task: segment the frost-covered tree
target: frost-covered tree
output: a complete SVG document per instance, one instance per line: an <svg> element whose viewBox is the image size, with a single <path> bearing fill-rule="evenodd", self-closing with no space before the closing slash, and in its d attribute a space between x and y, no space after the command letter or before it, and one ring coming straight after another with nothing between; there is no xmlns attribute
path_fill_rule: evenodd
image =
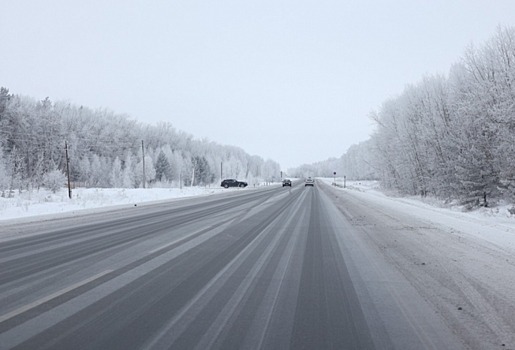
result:
<svg viewBox="0 0 515 350"><path fill-rule="evenodd" d="M209 165L205 157L194 156L196 157L192 157L191 161L193 169L194 179L194 185L204 185L212 183L214 179L214 175L212 173Z"/></svg>
<svg viewBox="0 0 515 350"><path fill-rule="evenodd" d="M124 163L124 166L122 172L122 187L125 188L132 188L136 186L134 179L133 167L133 163L132 156L130 152L127 152Z"/></svg>
<svg viewBox="0 0 515 350"><path fill-rule="evenodd" d="M171 179L172 172L171 171L171 167L167 157L163 151L160 151L160 152L157 158L155 167L156 175L156 180L159 181L164 181L168 179Z"/></svg>
<svg viewBox="0 0 515 350"><path fill-rule="evenodd" d="M54 170L47 173L45 174L43 178L43 183L45 187L55 193L65 186L67 180L65 175L59 170Z"/></svg>
<svg viewBox="0 0 515 350"><path fill-rule="evenodd" d="M83 186L87 186L91 183L92 171L91 167L91 163L88 157L84 157L78 161L80 162L74 166L79 169L78 172L80 174L78 180L81 184Z"/></svg>
<svg viewBox="0 0 515 350"><path fill-rule="evenodd" d="M265 181L270 182L275 182L280 180L280 172L281 172L279 164L272 160L268 159L269 160L266 160L263 166L263 176Z"/></svg>
<svg viewBox="0 0 515 350"><path fill-rule="evenodd" d="M3 155L3 151L0 145L0 196L4 197L6 196L5 192L9 187L9 178L8 173L6 167L6 163Z"/></svg>
<svg viewBox="0 0 515 350"><path fill-rule="evenodd" d="M149 183L156 180L156 176L165 177L175 185L190 182L193 172L192 158L199 157L201 169L197 169L198 181L210 184L220 173L220 164L224 164L226 175L233 177L244 177L259 176L264 163L259 157L253 158L237 147L221 145L207 140L197 140L187 133L175 130L170 123L162 123L155 125L142 125L124 115L117 114L106 109L93 110L87 107L60 101L54 102L47 98L39 101L29 97L10 94L8 88L0 88L0 144L3 149L5 165L10 189L25 190L41 186L43 175L56 168L64 172L66 168L66 162L64 146L66 140L68 148L71 180L78 185L106 187L114 185L128 187L140 187L143 180L141 155L142 139L145 149L146 179ZM169 171L159 168L156 174L156 166L165 164L164 158L158 156L162 151L165 155L170 167ZM121 164L121 176L118 175Z"/></svg>
<svg viewBox="0 0 515 350"><path fill-rule="evenodd" d="M351 178L380 178L383 187L408 195L431 195L445 199L456 199L471 205L488 205L491 199L504 198L515 200L515 108L515 28L499 28L496 34L480 47L470 46L459 61L450 68L449 76L437 75L427 76L417 83L408 85L400 95L384 102L379 109L370 115L376 126L375 132L367 142L351 147L341 158L344 173ZM327 176L330 167L338 168L338 164L333 159L303 166L293 170L299 175Z"/></svg>
<svg viewBox="0 0 515 350"><path fill-rule="evenodd" d="M134 174L135 181L141 186L143 187L143 181L146 181L145 187L150 183L155 182L156 172L152 158L149 156L145 155L145 165L143 168L143 161L141 157L135 167Z"/></svg>
<svg viewBox="0 0 515 350"><path fill-rule="evenodd" d="M478 203L486 205L490 197L514 197L515 174L513 153L515 141L515 54L515 28L500 28L494 37L479 48L469 47L461 61L453 66L448 78L438 76L425 78L418 84L407 87L403 94L384 105L374 116L378 127L373 139L378 154L377 163L384 185L406 194L429 193L444 198L459 198L465 203Z"/></svg>
<svg viewBox="0 0 515 350"><path fill-rule="evenodd" d="M112 168L110 175L110 186L115 188L119 188L123 187L123 176L122 167L120 159L116 157L113 163Z"/></svg>
<svg viewBox="0 0 515 350"><path fill-rule="evenodd" d="M374 146L370 140L351 146L334 165L333 167L339 177L346 176L347 179L352 180L377 180L378 178Z"/></svg>

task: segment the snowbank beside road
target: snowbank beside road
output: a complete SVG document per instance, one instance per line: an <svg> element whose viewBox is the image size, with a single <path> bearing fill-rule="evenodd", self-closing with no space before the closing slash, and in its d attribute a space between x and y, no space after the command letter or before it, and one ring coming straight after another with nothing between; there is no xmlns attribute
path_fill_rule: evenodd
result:
<svg viewBox="0 0 515 350"><path fill-rule="evenodd" d="M235 189L224 189L204 187L185 187L181 189L177 188L122 189L118 188L94 188L90 189L82 188L77 188L72 191L72 199L69 199L67 190L63 189L55 194L45 189L29 192L24 192L20 194L16 192L13 198L4 198L0 197L0 221L5 220L51 214L68 213L86 209L105 208L105 207L121 205L137 205L141 203L148 202L197 196L201 196L210 195L224 191L230 191Z"/></svg>
<svg viewBox="0 0 515 350"><path fill-rule="evenodd" d="M456 206L446 207L438 206L442 204L435 201L429 203L417 198L395 197L387 196L379 190L379 184L374 181L351 181L346 183L346 189L370 202L376 203L384 207L387 207L398 212L408 213L414 217L431 223L442 228L452 229L456 232L465 232L470 235L483 239L502 247L508 247L515 250L515 215L512 215L509 211L514 205L508 205L492 208L483 208L473 211L464 212L462 207ZM321 180L329 184L333 183L333 179L326 178ZM336 181L343 191L343 182Z"/></svg>
<svg viewBox="0 0 515 350"><path fill-rule="evenodd" d="M476 210L470 211L459 205L446 204L436 199L429 197L423 198L415 196L411 197L399 197L387 195L380 190L380 186L378 181L347 181L346 186L347 189L361 192L365 192L376 197L395 202L409 204L409 205L441 212L458 212L470 217L493 218L496 222L500 218L507 218L506 222L513 222L515 219L515 204L498 205L491 208L486 208L482 207ZM337 178L336 183L339 187L343 187L343 180ZM333 184L333 179L326 178L321 180L329 184Z"/></svg>

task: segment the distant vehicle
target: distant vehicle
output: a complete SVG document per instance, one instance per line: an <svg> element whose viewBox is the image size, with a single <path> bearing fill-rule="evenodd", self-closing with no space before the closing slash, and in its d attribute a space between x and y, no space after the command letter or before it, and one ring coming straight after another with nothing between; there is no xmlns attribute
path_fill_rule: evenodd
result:
<svg viewBox="0 0 515 350"><path fill-rule="evenodd" d="M247 186L248 184L247 182L239 181L235 179L226 179L221 182L221 186L225 188L234 187L240 187L242 188Z"/></svg>
<svg viewBox="0 0 515 350"><path fill-rule="evenodd" d="M305 181L305 186L310 186L314 187L314 180L310 177L308 177Z"/></svg>
<svg viewBox="0 0 515 350"><path fill-rule="evenodd" d="M285 179L282 181L282 185L283 187L286 186L290 186L291 188L292 184L290 179Z"/></svg>

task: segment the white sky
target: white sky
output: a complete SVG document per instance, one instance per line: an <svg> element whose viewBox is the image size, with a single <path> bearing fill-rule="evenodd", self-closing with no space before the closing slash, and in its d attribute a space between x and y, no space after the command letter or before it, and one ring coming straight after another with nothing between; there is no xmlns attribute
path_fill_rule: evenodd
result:
<svg viewBox="0 0 515 350"><path fill-rule="evenodd" d="M147 123L166 121L178 129L219 143L239 146L249 153L278 161L284 170L290 167L341 156L351 145L367 139L374 128L367 115L387 99L400 94L406 84L418 82L425 74L447 73L451 65L459 60L467 46L472 43L480 45L494 34L498 25L515 26L515 1L511 0L382 0L274 1L118 0L15 0L0 0L0 85L9 88L10 92L40 99L63 100L93 108L104 107Z"/></svg>

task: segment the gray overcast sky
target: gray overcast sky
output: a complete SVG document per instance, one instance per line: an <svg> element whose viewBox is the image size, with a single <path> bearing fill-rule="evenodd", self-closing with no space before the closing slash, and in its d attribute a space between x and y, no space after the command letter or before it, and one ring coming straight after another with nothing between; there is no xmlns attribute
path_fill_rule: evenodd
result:
<svg viewBox="0 0 515 350"><path fill-rule="evenodd" d="M387 99L401 93L406 84L418 82L426 74L447 73L451 65L459 60L468 44L480 45L494 34L498 25L515 26L515 0L411 0L397 1L379 0L255 1L233 0L208 1L52 0L0 0L0 85L9 88L11 93L26 95L39 99L64 100L93 108L104 107L146 123L168 121L177 129L220 143L239 146L249 153L278 161L284 170L290 167L341 156L351 145L367 139L374 129L368 115Z"/></svg>

